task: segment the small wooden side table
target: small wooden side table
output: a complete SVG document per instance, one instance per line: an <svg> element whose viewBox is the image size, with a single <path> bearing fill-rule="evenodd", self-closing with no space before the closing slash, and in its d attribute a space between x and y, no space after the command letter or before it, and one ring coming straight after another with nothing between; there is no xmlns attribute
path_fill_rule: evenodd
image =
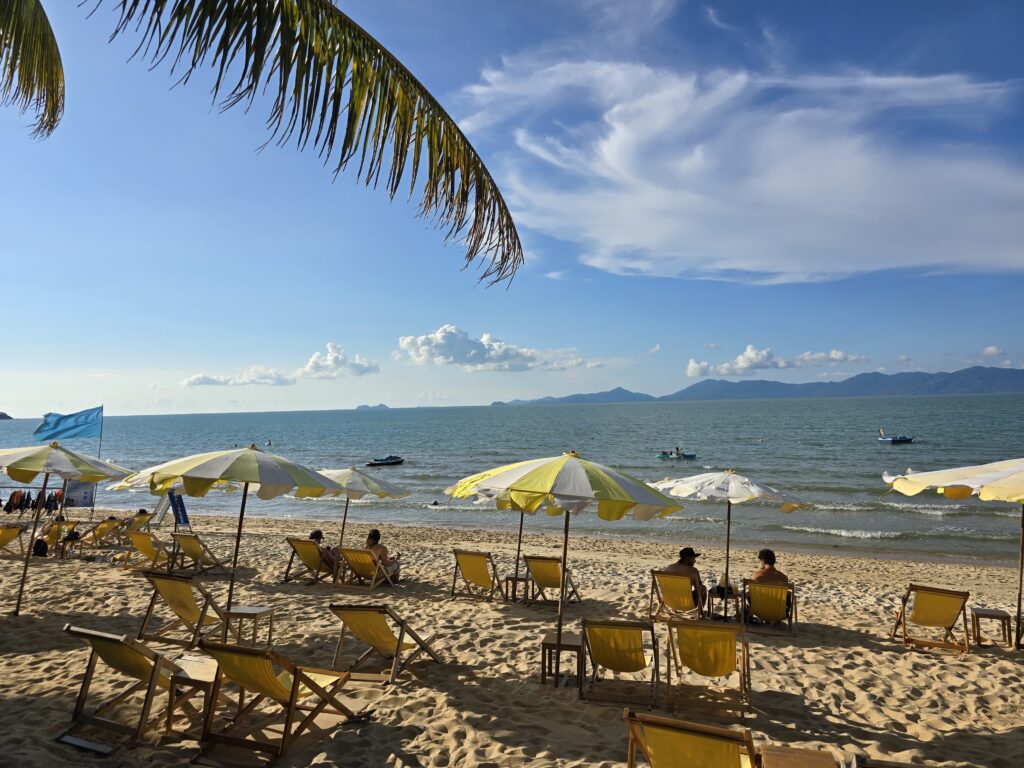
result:
<svg viewBox="0 0 1024 768"><path fill-rule="evenodd" d="M837 761L834 755L828 751L768 745L759 748L762 768L837 768Z"/></svg>
<svg viewBox="0 0 1024 768"><path fill-rule="evenodd" d="M548 632L542 640L542 656L541 679L542 685L546 684L549 675L554 676L557 642L557 632ZM575 668L577 677L581 674L582 660L582 643L580 635L573 633L563 632L561 639L561 651L574 653L576 658ZM555 680L556 687L559 681Z"/></svg>
<svg viewBox="0 0 1024 768"><path fill-rule="evenodd" d="M990 619L999 622L1002 636L1002 641L1008 648L1012 648L1011 618L1008 612L1002 610L973 606L971 610L972 636L975 644L981 645L980 622L984 619Z"/></svg>
<svg viewBox="0 0 1024 768"><path fill-rule="evenodd" d="M523 575L519 576L506 576L504 579L504 592L506 600L522 601L530 599L528 592L530 581L528 576Z"/></svg>
<svg viewBox="0 0 1024 768"><path fill-rule="evenodd" d="M734 611L733 617L739 620L740 616L739 591L731 587L727 588L716 586L708 588L707 604L709 616L714 616L714 607L716 599L723 604L727 604L727 601L731 601L733 605Z"/></svg>
<svg viewBox="0 0 1024 768"><path fill-rule="evenodd" d="M204 697L204 714L211 705L210 698L212 694L218 666L216 661L211 657L186 653L173 660L180 669L171 674L168 689L168 702L165 731L171 733L174 711L178 706L178 688L191 688L200 690Z"/></svg>
<svg viewBox="0 0 1024 768"><path fill-rule="evenodd" d="M236 634L239 644L243 644L243 627L246 620L252 621L252 646L258 645L258 629L261 619L268 618L269 622L266 643L268 647L272 644L274 615L274 609L269 607L255 606L240 606L236 605L224 612L223 642L227 642L233 620L237 621Z"/></svg>

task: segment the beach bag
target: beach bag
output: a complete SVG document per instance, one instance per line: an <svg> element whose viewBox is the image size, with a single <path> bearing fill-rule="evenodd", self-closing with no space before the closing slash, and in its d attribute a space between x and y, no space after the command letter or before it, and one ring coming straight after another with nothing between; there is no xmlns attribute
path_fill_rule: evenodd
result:
<svg viewBox="0 0 1024 768"><path fill-rule="evenodd" d="M42 557L46 557L48 554L48 544L43 538L37 538L33 545L32 552L33 556Z"/></svg>

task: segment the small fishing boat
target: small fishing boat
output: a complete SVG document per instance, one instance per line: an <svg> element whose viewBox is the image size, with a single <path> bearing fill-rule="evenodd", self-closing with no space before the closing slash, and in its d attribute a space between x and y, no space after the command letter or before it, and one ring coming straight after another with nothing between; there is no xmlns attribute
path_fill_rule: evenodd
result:
<svg viewBox="0 0 1024 768"><path fill-rule="evenodd" d="M909 444L914 442L914 436L902 434L899 434L894 436L886 434L884 428L880 428L879 433L878 442L882 444Z"/></svg>
<svg viewBox="0 0 1024 768"><path fill-rule="evenodd" d="M672 451L662 451L656 457L660 459L680 459L691 460L697 457L697 453L691 453Z"/></svg>
<svg viewBox="0 0 1024 768"><path fill-rule="evenodd" d="M388 466L395 466L403 464L405 460L401 457L396 455L390 455L380 458L374 458L369 462L367 462L365 466L371 467Z"/></svg>

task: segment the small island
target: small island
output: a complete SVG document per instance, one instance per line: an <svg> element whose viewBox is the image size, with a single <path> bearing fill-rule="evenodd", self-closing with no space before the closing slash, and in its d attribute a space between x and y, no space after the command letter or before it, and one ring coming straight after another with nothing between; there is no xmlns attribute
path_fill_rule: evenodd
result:
<svg viewBox="0 0 1024 768"><path fill-rule="evenodd" d="M0 412L0 420L12 420L14 419L10 415L5 412Z"/></svg>
<svg viewBox="0 0 1024 768"><path fill-rule="evenodd" d="M355 410L390 410L388 405L380 403L376 405L372 405L362 404L357 406Z"/></svg>

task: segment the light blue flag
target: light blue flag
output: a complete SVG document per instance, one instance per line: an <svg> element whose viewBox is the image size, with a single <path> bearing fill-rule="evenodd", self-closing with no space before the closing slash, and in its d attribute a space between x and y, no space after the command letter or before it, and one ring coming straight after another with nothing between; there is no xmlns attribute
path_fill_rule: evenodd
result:
<svg viewBox="0 0 1024 768"><path fill-rule="evenodd" d="M33 436L38 441L47 441L60 438L83 437L100 437L102 430L103 406L98 407L67 415L51 413L45 415L42 423L35 429Z"/></svg>

